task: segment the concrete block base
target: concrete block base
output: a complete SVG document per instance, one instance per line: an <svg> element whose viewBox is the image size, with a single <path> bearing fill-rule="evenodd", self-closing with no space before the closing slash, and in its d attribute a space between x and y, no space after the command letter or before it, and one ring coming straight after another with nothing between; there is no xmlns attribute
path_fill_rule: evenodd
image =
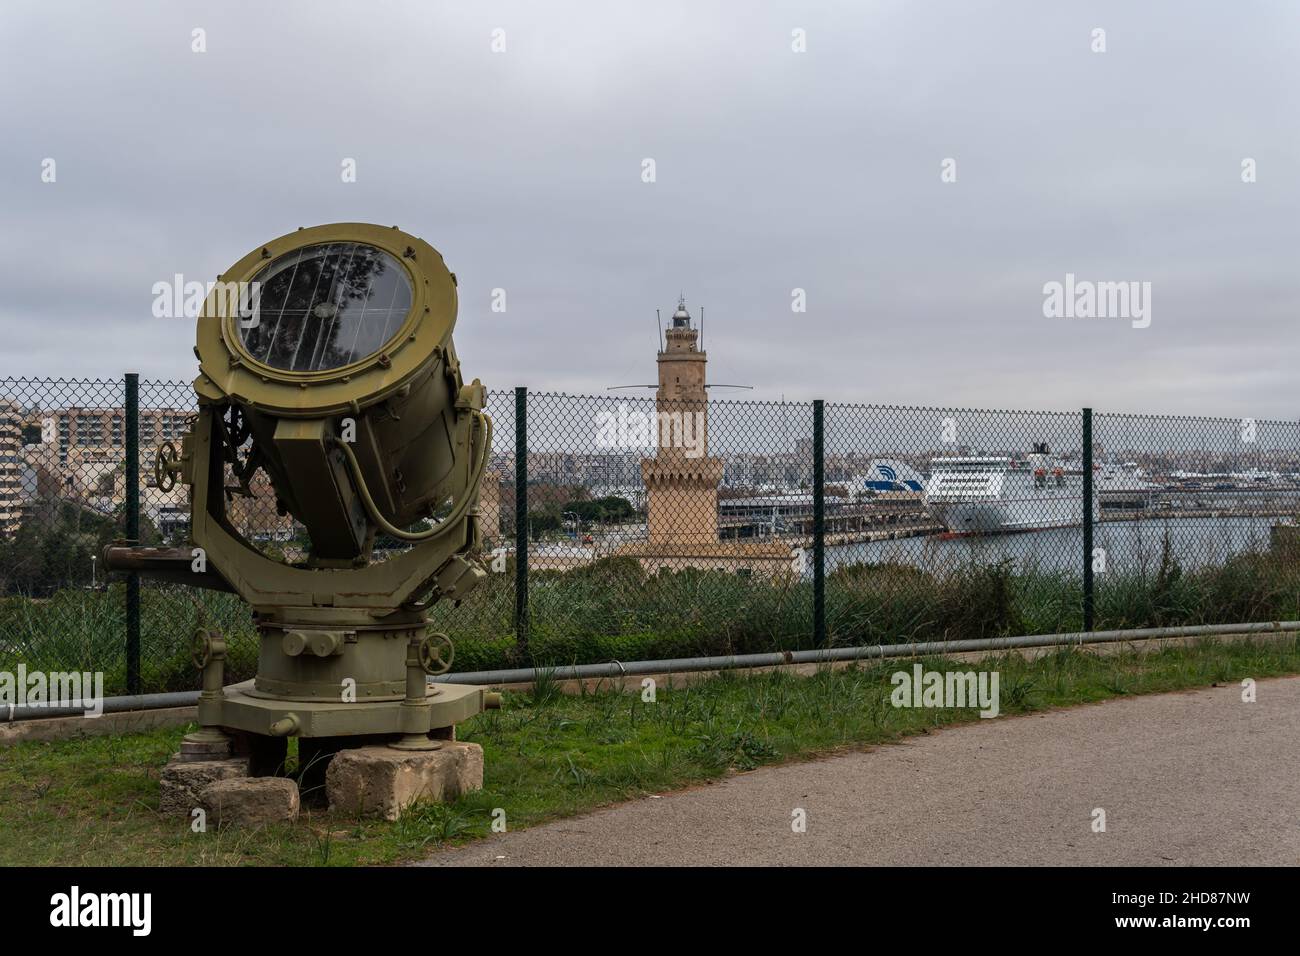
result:
<svg viewBox="0 0 1300 956"><path fill-rule="evenodd" d="M208 824L216 826L234 826L251 827L297 820L300 805L299 792L296 782L288 777L267 777L226 778L209 784L199 794L208 816Z"/></svg>
<svg viewBox="0 0 1300 956"><path fill-rule="evenodd" d="M174 813L189 816L193 810L205 806L200 795L206 787L219 781L243 778L247 777L249 772L247 759L229 759L198 761L181 759L179 752L164 766L160 778L160 810L164 813Z"/></svg>
<svg viewBox="0 0 1300 956"><path fill-rule="evenodd" d="M471 743L447 741L439 749L430 751L403 751L384 746L370 746L340 751L330 763L326 775L326 791L331 811L351 815L373 816L395 821L406 807L420 800L445 802L483 787L483 752L481 746Z"/></svg>

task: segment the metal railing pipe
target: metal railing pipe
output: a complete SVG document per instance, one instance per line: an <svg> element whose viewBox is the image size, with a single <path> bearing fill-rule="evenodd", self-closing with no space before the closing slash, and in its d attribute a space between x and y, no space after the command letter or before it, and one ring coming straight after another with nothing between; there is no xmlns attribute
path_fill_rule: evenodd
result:
<svg viewBox="0 0 1300 956"><path fill-rule="evenodd" d="M552 668L525 668L445 674L429 680L434 683L497 685L534 682L541 673L555 680L598 678L735 669L952 654L1043 647L1132 642L1174 638L1252 634L1300 633L1300 620L1230 624L1181 626L979 639L839 647L813 650L576 665ZM198 691L104 698L103 714L195 705L200 697ZM62 708L27 705L0 709L0 723L34 718L83 715L83 708Z"/></svg>

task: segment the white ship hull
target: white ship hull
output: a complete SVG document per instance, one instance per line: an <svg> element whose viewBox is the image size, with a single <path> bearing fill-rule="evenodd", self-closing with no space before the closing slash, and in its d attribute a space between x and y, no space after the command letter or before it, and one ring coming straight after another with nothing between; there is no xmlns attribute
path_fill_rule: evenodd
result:
<svg viewBox="0 0 1300 956"><path fill-rule="evenodd" d="M932 464L932 474L926 485L924 502L931 515L950 532L961 534L985 534L1079 526L1083 519L1083 500L1082 473L1061 466L1053 467L1039 456L1031 456L1030 462L1015 462L1005 458L936 459Z"/></svg>
<svg viewBox="0 0 1300 956"><path fill-rule="evenodd" d="M990 533L1034 530L1082 525L1082 494L1077 497L1066 499L1039 499L1011 502L998 501L932 502L928 505L931 513L948 531L958 533Z"/></svg>

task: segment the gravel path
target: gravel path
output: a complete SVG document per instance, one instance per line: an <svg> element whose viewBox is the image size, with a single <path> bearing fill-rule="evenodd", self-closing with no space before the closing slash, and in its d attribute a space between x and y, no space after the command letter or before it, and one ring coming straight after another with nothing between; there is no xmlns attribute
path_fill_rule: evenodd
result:
<svg viewBox="0 0 1300 956"><path fill-rule="evenodd" d="M1300 677L1260 681L1255 704L1242 703L1240 685L1126 699L1035 715L978 721L872 750L755 771L695 789L644 799L436 854L418 865L860 865L881 864L1184 865L1300 864ZM1092 832L1094 808L1106 810L1106 833ZM792 811L806 811L806 832L792 832Z"/></svg>

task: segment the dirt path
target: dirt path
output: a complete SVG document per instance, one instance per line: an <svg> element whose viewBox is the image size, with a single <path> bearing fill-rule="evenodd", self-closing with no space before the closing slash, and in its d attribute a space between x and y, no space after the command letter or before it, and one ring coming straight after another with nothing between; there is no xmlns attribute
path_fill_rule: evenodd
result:
<svg viewBox="0 0 1300 956"><path fill-rule="evenodd" d="M1259 682L1256 703L1242 703L1240 685L1126 699L1039 715L983 720L865 752L739 774L710 786L631 803L439 853L419 865L867 865L872 864L1235 865L1300 863L1300 677ZM792 832L792 811L806 810L806 833ZM1106 810L1106 833L1092 832L1094 808Z"/></svg>

